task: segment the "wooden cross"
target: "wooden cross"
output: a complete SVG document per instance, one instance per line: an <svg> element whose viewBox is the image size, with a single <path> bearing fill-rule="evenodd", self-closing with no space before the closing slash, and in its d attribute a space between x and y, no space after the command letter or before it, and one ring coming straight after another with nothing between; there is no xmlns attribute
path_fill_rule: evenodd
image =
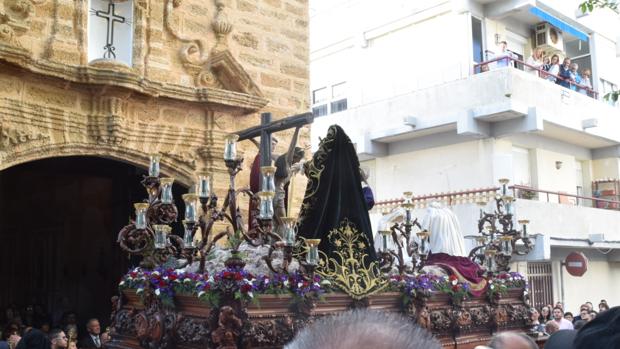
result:
<svg viewBox="0 0 620 349"><path fill-rule="evenodd" d="M102 18L106 19L107 23L107 31L106 46L103 47L105 51L103 57L106 58L116 58L114 51L115 49L113 45L114 39L114 23L117 22L121 23L125 23L125 18L114 13L115 7L114 3L110 2L108 5L108 9L107 12L101 11L99 10L95 11L95 15Z"/></svg>
<svg viewBox="0 0 620 349"><path fill-rule="evenodd" d="M260 135L260 162L261 166L271 166L271 134L280 131L292 128L300 127L313 122L314 118L313 114L310 112L300 114L285 118L271 122L271 113L261 113L261 125L252 127L236 133L239 135L239 141L250 139Z"/></svg>

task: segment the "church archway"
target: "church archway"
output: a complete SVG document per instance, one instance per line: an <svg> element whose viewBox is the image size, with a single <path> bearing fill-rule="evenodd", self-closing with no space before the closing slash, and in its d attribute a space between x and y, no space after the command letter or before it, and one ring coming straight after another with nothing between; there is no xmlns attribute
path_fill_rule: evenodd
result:
<svg viewBox="0 0 620 349"><path fill-rule="evenodd" d="M60 157L29 162L0 171L0 274L3 278L0 290L0 308L17 307L21 313L21 319L25 325L37 325L45 319L31 319L26 310L29 305L42 305L54 325L58 325L64 312L74 311L82 328L87 318L98 317L105 326L109 321L110 307L109 298L117 292L118 280L135 261L129 260L116 243L117 233L133 215L133 203L142 201L147 195L140 182L146 170L127 163L98 157ZM187 189L176 183L172 190L178 207L183 208L181 194L186 193ZM0 322L5 315L4 311L0 316Z"/></svg>

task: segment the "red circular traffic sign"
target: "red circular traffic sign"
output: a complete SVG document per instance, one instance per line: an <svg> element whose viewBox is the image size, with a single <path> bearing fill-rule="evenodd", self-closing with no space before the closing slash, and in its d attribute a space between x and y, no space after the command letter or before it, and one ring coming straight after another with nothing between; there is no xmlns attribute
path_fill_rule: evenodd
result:
<svg viewBox="0 0 620 349"><path fill-rule="evenodd" d="M586 256L582 253L573 251L566 257L565 262L565 266L567 271L570 275L579 277L585 274L587 270L588 266L588 260Z"/></svg>

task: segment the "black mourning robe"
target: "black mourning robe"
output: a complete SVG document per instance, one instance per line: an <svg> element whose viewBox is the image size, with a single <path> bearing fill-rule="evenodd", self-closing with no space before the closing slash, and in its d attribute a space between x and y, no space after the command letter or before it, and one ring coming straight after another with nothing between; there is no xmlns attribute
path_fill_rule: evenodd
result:
<svg viewBox="0 0 620 349"><path fill-rule="evenodd" d="M362 188L359 161L354 147L350 139L339 125L332 125L329 129L326 137L321 141L318 151L314 153L312 160L306 163L305 170L308 182L300 214L298 226L298 235L307 239L322 239L318 249L326 254L329 258L334 256L333 252L335 248L328 238L330 231L340 228L344 224L349 224L361 234L360 241L364 241L363 253L368 256L364 261L366 266L377 259L374 247L372 230L366 201Z"/></svg>

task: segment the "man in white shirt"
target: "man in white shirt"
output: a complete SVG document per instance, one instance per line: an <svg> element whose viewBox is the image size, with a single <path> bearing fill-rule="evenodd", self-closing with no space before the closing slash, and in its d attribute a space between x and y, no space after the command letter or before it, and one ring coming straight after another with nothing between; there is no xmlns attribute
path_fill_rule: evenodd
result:
<svg viewBox="0 0 620 349"><path fill-rule="evenodd" d="M559 328L559 330L573 330L574 328L573 324L569 321L565 319L564 318L564 313L562 308L556 306L553 310L553 320L558 324Z"/></svg>
<svg viewBox="0 0 620 349"><path fill-rule="evenodd" d="M498 68L510 66L512 64L511 57L512 59L516 58L514 54L510 51L507 48L507 43L506 41L502 41L499 43L500 51L497 55L496 53L493 58L497 59L498 58L506 57L507 58L497 60L495 63L495 68Z"/></svg>

